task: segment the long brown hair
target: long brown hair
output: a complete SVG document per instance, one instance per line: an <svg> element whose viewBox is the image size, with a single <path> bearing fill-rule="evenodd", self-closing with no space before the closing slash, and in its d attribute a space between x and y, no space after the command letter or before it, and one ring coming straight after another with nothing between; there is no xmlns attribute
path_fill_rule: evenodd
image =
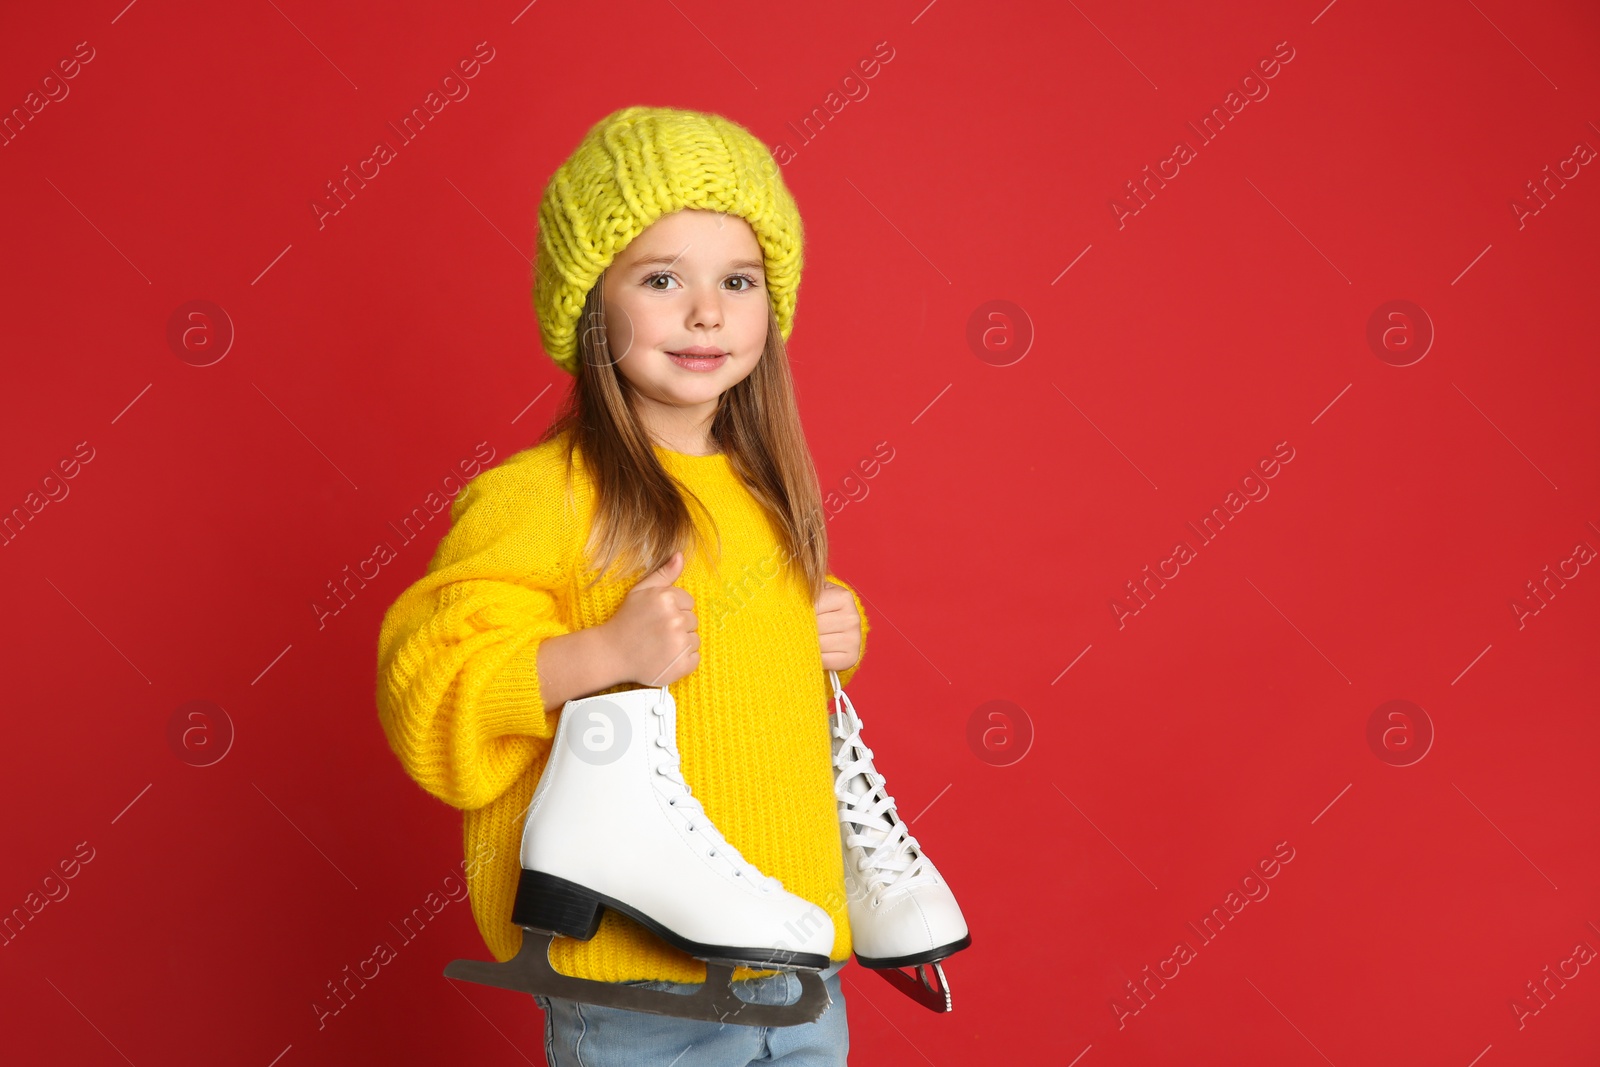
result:
<svg viewBox="0 0 1600 1067"><path fill-rule="evenodd" d="M704 510L697 497L663 468L631 404L632 386L616 367L604 326L603 274L587 295L578 326L578 373L559 412L536 444L567 435L568 475L579 452L595 490L593 519L584 553L595 573L589 585L620 563L620 572L641 576L664 565L676 550L703 546L683 494ZM769 299L767 341L761 357L749 376L721 395L711 426L711 440L727 455L732 469L773 519L787 551L783 566L798 569L814 601L821 593L827 569L828 541L819 485L801 424L784 340Z"/></svg>

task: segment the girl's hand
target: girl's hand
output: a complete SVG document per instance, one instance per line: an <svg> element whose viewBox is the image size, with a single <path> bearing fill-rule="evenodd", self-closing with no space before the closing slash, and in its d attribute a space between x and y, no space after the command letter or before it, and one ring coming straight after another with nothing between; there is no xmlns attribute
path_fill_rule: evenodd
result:
<svg viewBox="0 0 1600 1067"><path fill-rule="evenodd" d="M658 686L670 684L691 672L698 666L700 642L692 594L673 584L683 572L683 553L679 550L662 567L641 579L625 596L623 604L611 618L601 625L615 653L628 668L628 678L643 685Z"/></svg>
<svg viewBox="0 0 1600 1067"><path fill-rule="evenodd" d="M863 638L861 619L850 591L832 582L826 582L815 607L824 669L843 671L855 665L860 660Z"/></svg>

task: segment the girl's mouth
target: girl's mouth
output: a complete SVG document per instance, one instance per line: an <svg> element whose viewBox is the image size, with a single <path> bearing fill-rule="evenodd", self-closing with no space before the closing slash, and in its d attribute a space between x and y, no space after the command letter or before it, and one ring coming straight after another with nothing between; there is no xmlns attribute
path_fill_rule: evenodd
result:
<svg viewBox="0 0 1600 1067"><path fill-rule="evenodd" d="M716 369L722 365L728 358L727 354L712 357L702 356L689 356L667 353L673 363L688 370L704 372Z"/></svg>

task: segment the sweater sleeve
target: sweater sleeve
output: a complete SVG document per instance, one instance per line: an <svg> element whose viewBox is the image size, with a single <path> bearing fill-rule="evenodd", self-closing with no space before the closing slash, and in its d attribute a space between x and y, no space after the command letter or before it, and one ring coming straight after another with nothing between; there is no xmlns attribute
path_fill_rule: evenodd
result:
<svg viewBox="0 0 1600 1067"><path fill-rule="evenodd" d="M849 668L838 671L840 687L847 687L860 666L865 654L867 643L867 634L870 629L864 605L854 588L834 574L826 574L826 580L841 586L850 592L855 602L858 613L861 619L862 639L861 654L856 663Z"/></svg>
<svg viewBox="0 0 1600 1067"><path fill-rule="evenodd" d="M548 748L557 717L546 715L537 669L538 650L546 639L571 632L563 609L561 491L527 463L510 460L473 478L451 507L451 524L424 576L407 588L385 613L378 640L377 707L388 743L406 770L426 791L456 808L468 810L484 807L503 794Z"/></svg>

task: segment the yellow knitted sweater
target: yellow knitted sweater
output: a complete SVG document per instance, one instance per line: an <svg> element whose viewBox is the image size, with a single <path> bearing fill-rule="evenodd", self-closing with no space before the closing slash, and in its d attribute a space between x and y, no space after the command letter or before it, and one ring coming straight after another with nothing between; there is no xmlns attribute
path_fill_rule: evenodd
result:
<svg viewBox="0 0 1600 1067"><path fill-rule="evenodd" d="M450 525L427 569L386 611L378 639L377 705L384 734L407 772L428 792L464 812L464 843L473 915L489 951L502 962L517 954L524 931L509 918L519 877L522 820L547 759L560 711L546 715L535 663L542 640L603 623L615 613L632 584L606 580L581 588L596 573L581 558L594 500L579 451L572 474L573 510L565 504L565 439L559 438L514 454L472 480L452 504ZM692 504L689 512L713 552L721 534L721 555L715 575L703 551L688 552L678 585L693 595L701 643L698 667L668 687L676 703L681 772L722 834L754 866L830 914L836 933L830 960L845 960L852 950L831 759L829 682L821 658L815 610L807 588L785 566L777 527L737 476L727 455L694 456L655 448L666 471L694 492L716 519L715 533ZM555 937L549 958L558 972L604 981L644 979L704 982L705 966L625 915L607 909L592 941ZM775 974L739 966L734 978ZM839 675L847 685L859 663ZM637 687L633 681L603 692Z"/></svg>

